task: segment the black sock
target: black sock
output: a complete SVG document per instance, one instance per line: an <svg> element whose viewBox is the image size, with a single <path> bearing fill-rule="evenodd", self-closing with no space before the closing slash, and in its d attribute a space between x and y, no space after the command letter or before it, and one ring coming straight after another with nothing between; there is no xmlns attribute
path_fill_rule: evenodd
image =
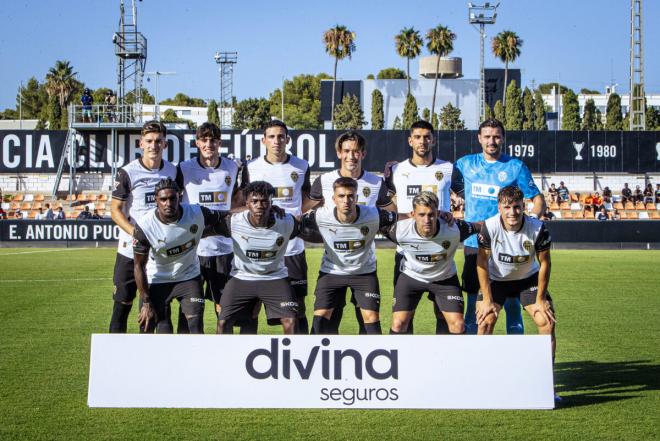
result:
<svg viewBox="0 0 660 441"><path fill-rule="evenodd" d="M299 317L297 321L296 332L296 334L303 335L309 334L309 325L308 320L306 316L302 317Z"/></svg>
<svg viewBox="0 0 660 441"><path fill-rule="evenodd" d="M326 334L330 334L332 331L333 325L332 327L331 320L326 319L322 316L314 316L312 324L312 334L321 335Z"/></svg>
<svg viewBox="0 0 660 441"><path fill-rule="evenodd" d="M184 318L187 324L185 329L188 330L188 333L197 334L203 334L204 332L203 314L199 314L193 316L188 319Z"/></svg>
<svg viewBox="0 0 660 441"><path fill-rule="evenodd" d="M359 335L364 335L368 333L362 316L361 310L360 308L356 306L355 309L355 314L358 324Z"/></svg>
<svg viewBox="0 0 660 441"><path fill-rule="evenodd" d="M376 321L378 322L369 323L365 323L365 325L366 333L370 335L381 335L382 333L380 321Z"/></svg>
<svg viewBox="0 0 660 441"><path fill-rule="evenodd" d="M244 335L247 334L257 334L258 330L258 318L252 318L243 320L236 324L240 327L240 334Z"/></svg>
<svg viewBox="0 0 660 441"><path fill-rule="evenodd" d="M189 334L190 332L188 321L185 316L185 315L181 309L179 307L179 311L177 327L177 334Z"/></svg>
<svg viewBox="0 0 660 441"><path fill-rule="evenodd" d="M113 306L113 310L109 327L109 333L127 333L127 323L129 314L132 308L132 304L124 304L120 302L115 301Z"/></svg>
<svg viewBox="0 0 660 441"><path fill-rule="evenodd" d="M325 333L328 334L335 334L333 335L339 334L339 329L340 325L343 315L343 308L335 308L328 322L328 327Z"/></svg>
<svg viewBox="0 0 660 441"><path fill-rule="evenodd" d="M395 331L392 329L390 329L389 334L392 335L400 335L408 333L406 332L399 332Z"/></svg>
<svg viewBox="0 0 660 441"><path fill-rule="evenodd" d="M407 328L408 329L404 332L401 333L405 334L414 334L414 330L413 321L414 317L412 317L409 322Z"/></svg>
<svg viewBox="0 0 660 441"><path fill-rule="evenodd" d="M437 316L436 319L436 335L446 335L450 334L449 328L447 323L443 316Z"/></svg>

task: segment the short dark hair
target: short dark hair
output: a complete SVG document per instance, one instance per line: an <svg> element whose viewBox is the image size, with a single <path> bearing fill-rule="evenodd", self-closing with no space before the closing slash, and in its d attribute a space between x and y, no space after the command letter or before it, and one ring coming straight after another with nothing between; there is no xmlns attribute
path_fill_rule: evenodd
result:
<svg viewBox="0 0 660 441"><path fill-rule="evenodd" d="M288 129L285 123L279 120L274 119L274 120L269 121L265 126L264 125L263 132L265 136L266 132L269 128L278 127L283 128L287 136L289 135L288 130Z"/></svg>
<svg viewBox="0 0 660 441"><path fill-rule="evenodd" d="M333 192L339 187L348 188L353 189L351 190L357 191L358 186L357 181L350 177L341 177L337 179L336 179L333 184Z"/></svg>
<svg viewBox="0 0 660 441"><path fill-rule="evenodd" d="M486 127L495 128L499 128L503 137L505 134L505 129L502 123L498 120L494 118L490 118L485 120L479 125L478 133L481 134L481 132L482 128Z"/></svg>
<svg viewBox="0 0 660 441"><path fill-rule="evenodd" d="M205 122L198 127L196 131L196 139L199 139L209 137L213 139L220 140L221 138L221 131L219 127L215 124L211 122Z"/></svg>
<svg viewBox="0 0 660 441"><path fill-rule="evenodd" d="M433 132L434 130L433 126L428 121L422 120L418 120L413 123L410 128L410 132L412 135L413 130L416 129L425 129L429 130Z"/></svg>
<svg viewBox="0 0 660 441"><path fill-rule="evenodd" d="M156 185L154 189L154 191L156 195L161 191L167 189L172 189L179 193L182 191L176 181L170 178L164 178L159 181Z"/></svg>
<svg viewBox="0 0 660 441"><path fill-rule="evenodd" d="M504 203L509 202L507 203L522 201L524 200L524 196L520 188L514 185L510 185L503 188L499 191L498 196L498 203Z"/></svg>
<svg viewBox="0 0 660 441"><path fill-rule="evenodd" d="M149 133L159 133L166 137L167 133L167 129L164 124L160 121L156 120L151 120L146 122L145 122L142 128L141 134L143 136Z"/></svg>
<svg viewBox="0 0 660 441"><path fill-rule="evenodd" d="M251 194L255 194L260 196L264 196L270 199L275 196L275 190L271 184L265 181L255 181L250 183L243 189L245 199L247 199Z"/></svg>
<svg viewBox="0 0 660 441"><path fill-rule="evenodd" d="M336 140L335 147L336 151L341 151L341 146L344 142L349 141L354 141L357 143L359 151L366 151L366 141L364 137L356 131L351 130L341 134Z"/></svg>

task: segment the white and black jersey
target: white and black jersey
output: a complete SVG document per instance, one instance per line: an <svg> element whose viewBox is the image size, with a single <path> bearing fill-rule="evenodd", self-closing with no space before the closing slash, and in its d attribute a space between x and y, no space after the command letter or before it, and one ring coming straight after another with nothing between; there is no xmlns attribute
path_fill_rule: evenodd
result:
<svg viewBox="0 0 660 441"><path fill-rule="evenodd" d="M414 217L399 221L386 232L386 236L399 246L404 257L402 264L401 272L416 280L429 283L448 279L457 274L457 270L454 261L454 256L459 243L477 231L478 227L473 224L458 220L451 226L441 220L437 220L437 232L433 237L425 238L418 233Z"/></svg>
<svg viewBox="0 0 660 441"><path fill-rule="evenodd" d="M294 216L298 216L302 213L303 193L309 194L311 186L309 165L307 161L292 155L287 155L287 159L281 163L270 163L264 155L247 163L243 169L241 186L245 187L249 182L260 181L267 181L275 188L275 195L272 200L273 204L283 209L288 213ZM304 241L299 238L295 238L288 243L286 256L298 255L304 251Z"/></svg>
<svg viewBox="0 0 660 441"><path fill-rule="evenodd" d="M503 225L499 214L486 220L478 236L479 248L490 249L491 253L488 266L490 279L497 281L512 281L524 279L538 272L540 267L536 257L537 252L548 250L551 245L551 237L545 223L535 218L524 215L521 228L517 231L507 231Z"/></svg>
<svg viewBox="0 0 660 441"><path fill-rule="evenodd" d="M221 157L217 167L207 167L200 163L199 158L194 158L180 163L177 168L177 182L181 188L185 190L182 203L195 204L215 210L229 211L232 207L232 196L237 187L238 165L232 160ZM232 240L222 236L211 236L201 239L197 251L198 256L220 256L232 253Z"/></svg>
<svg viewBox="0 0 660 441"><path fill-rule="evenodd" d="M391 202L386 186L382 178L374 174L364 170L356 180L358 184L357 195L357 204L372 207L384 207L392 203ZM335 207L335 205L332 199L334 192L333 185L336 180L341 177L339 170L335 170L323 174L316 179L312 185L310 195L310 199L318 201L324 201L325 206Z"/></svg>
<svg viewBox="0 0 660 441"><path fill-rule="evenodd" d="M317 231L323 239L325 251L321 263L320 272L338 275L358 275L376 272L376 259L374 238L378 232L387 228L394 224L397 218L396 213L373 207L357 206L358 215L356 220L352 223L346 224L339 222L336 216L336 208L332 206L324 206L303 216L302 225L303 231Z"/></svg>
<svg viewBox="0 0 660 441"><path fill-rule="evenodd" d="M147 280L151 284L178 282L188 280L200 275L199 259L196 254L196 250L206 226L214 226L229 215L227 211L213 211L197 205L181 204L182 215L175 223L165 223L161 221L157 213L157 209L153 209L137 220L133 238L133 249L136 254L149 255L146 267Z"/></svg>
<svg viewBox="0 0 660 441"><path fill-rule="evenodd" d="M215 232L232 238L234 258L233 257L231 276L243 280L273 280L287 278L288 272L284 258L289 240L299 235L299 224L293 216L287 214L282 218L273 215L268 227L254 227L249 219L249 211L244 211L227 217L215 228Z"/></svg>
<svg viewBox="0 0 660 441"><path fill-rule="evenodd" d="M409 213L413 210L412 199L423 191L429 191L433 193L438 197L439 203L438 209L444 211L450 211L450 191L453 166L451 162L446 161L436 158L431 164L424 166L418 166L411 163L410 159L396 164L392 167L391 172L385 183L389 191L396 196L397 211L400 213Z"/></svg>
<svg viewBox="0 0 660 441"><path fill-rule="evenodd" d="M113 187L112 198L125 202L124 212L130 223L134 225L136 221L156 206L154 188L161 179L167 178L176 179L176 167L166 160L162 160L160 168L156 170L149 169L143 164L142 159L138 158L119 169ZM118 253L133 259L132 237L120 228L118 248Z"/></svg>

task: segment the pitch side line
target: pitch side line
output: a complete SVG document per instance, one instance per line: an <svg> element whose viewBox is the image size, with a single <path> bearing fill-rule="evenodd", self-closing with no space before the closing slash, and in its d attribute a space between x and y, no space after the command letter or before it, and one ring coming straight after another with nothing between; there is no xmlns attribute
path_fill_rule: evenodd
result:
<svg viewBox="0 0 660 441"><path fill-rule="evenodd" d="M65 279L4 279L0 280L0 283L13 283L36 282L40 283L55 282L63 282L70 281L68 282L87 281L111 281L113 277L108 277L104 278L79 278L73 279L69 278Z"/></svg>
<svg viewBox="0 0 660 441"><path fill-rule="evenodd" d="M69 251L84 250L97 249L95 248L91 248L87 247L89 248L68 248L58 249L46 250L32 251L28 251L8 253L0 253L0 257L7 256L15 255L30 254L41 253L60 252Z"/></svg>

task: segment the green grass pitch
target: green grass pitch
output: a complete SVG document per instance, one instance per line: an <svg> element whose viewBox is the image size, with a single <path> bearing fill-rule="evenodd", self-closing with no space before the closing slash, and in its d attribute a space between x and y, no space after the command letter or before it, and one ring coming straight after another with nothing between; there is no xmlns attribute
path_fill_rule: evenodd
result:
<svg viewBox="0 0 660 441"><path fill-rule="evenodd" d="M553 251L553 265L550 289L556 304L558 349L555 373L557 391L566 399L563 407L552 411L299 410L90 409L86 406L90 334L106 332L111 311L112 273L115 251L111 249L0 249L0 440L64 439L69 440L140 439L222 439L237 440L270 439L310 440L505 439L535 440L574 439L648 440L660 437L660 251ZM393 250L379 250L379 270L383 299L383 330L389 329ZM422 301L415 325L417 333L432 333L435 326L430 302ZM483 365L483 375L473 380L482 383L484 391L504 373L490 371ZM319 267L320 249L308 249L310 282ZM356 329L352 312L347 310L341 332L354 333ZM213 312L207 307L206 332L213 332ZM128 375L144 375L149 367L137 365ZM135 311L130 316L130 332L136 332ZM199 369L215 369L222 376L221 368L201 365ZM261 326L261 331L279 332L279 329ZM526 318L527 332L534 332L532 323ZM309 312L314 296L308 296ZM463 265L459 254L456 265Z"/></svg>

